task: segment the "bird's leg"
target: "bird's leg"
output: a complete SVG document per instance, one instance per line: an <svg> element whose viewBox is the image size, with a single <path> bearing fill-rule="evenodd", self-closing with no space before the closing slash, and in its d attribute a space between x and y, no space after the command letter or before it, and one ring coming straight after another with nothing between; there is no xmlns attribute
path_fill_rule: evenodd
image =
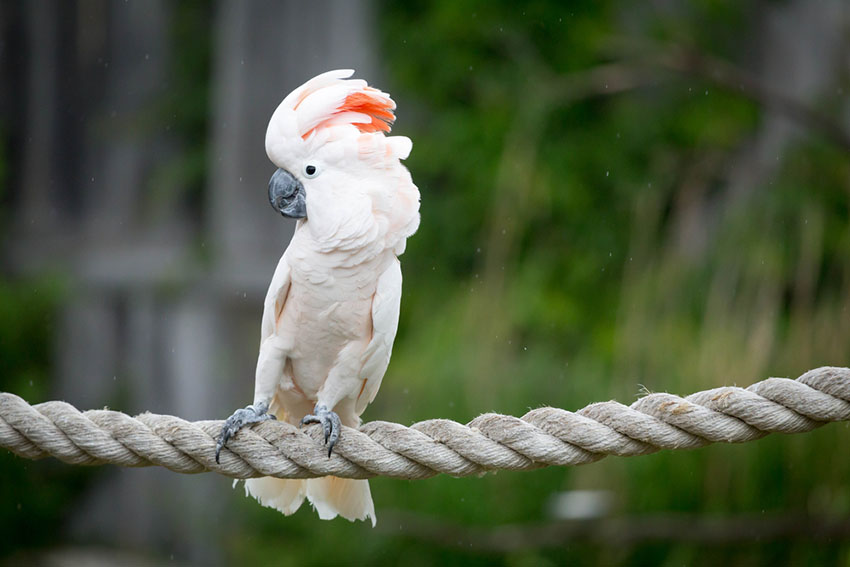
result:
<svg viewBox="0 0 850 567"><path fill-rule="evenodd" d="M258 402L241 409L236 410L225 422L217 441L215 457L216 463L219 463L219 456L221 451L225 446L228 440L243 426L268 420L272 420L277 419L275 415L268 413L269 404L264 402Z"/></svg>
<svg viewBox="0 0 850 567"><path fill-rule="evenodd" d="M338 415L323 404L317 404L314 409L314 414L306 415L301 421L301 425L315 423L320 423L323 429L325 442L328 446L328 457L330 457L333 449L340 435L341 429L341 422Z"/></svg>

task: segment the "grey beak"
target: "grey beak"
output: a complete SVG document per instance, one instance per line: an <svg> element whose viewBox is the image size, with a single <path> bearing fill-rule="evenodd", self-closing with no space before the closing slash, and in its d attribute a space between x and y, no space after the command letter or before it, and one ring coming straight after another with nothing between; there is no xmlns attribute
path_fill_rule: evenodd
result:
<svg viewBox="0 0 850 567"><path fill-rule="evenodd" d="M274 209L286 217L299 219L307 217L306 202L306 194L302 183L295 178L292 174L285 170L279 168L272 176L269 183L269 199L271 204Z"/></svg>

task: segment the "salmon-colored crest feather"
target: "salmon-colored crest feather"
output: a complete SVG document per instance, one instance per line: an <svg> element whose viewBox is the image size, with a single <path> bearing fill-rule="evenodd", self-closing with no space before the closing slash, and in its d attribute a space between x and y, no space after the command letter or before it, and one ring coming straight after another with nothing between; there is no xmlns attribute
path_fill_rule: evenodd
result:
<svg viewBox="0 0 850 567"><path fill-rule="evenodd" d="M365 87L363 91L353 93L347 96L342 103L328 119L302 135L302 139L307 139L316 129L320 128L337 115L347 112L353 112L365 115L371 118L371 122L357 122L351 123L363 133L390 132L391 126L395 119L394 113L395 103L381 91L370 87Z"/></svg>

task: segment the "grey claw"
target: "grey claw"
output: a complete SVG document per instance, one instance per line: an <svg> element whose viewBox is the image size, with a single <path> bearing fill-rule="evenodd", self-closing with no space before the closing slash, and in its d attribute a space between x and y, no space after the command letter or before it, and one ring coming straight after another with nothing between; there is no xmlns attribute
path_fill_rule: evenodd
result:
<svg viewBox="0 0 850 567"><path fill-rule="evenodd" d="M328 445L328 457L331 456L333 449L339 438L341 430L341 420L335 412L330 412L330 416L332 424L330 436L326 435L326 442Z"/></svg>
<svg viewBox="0 0 850 567"><path fill-rule="evenodd" d="M234 436L241 428L247 425L264 421L277 419L275 415L267 413L269 405L260 402L256 406L250 405L242 409L236 410L225 422L216 444L215 461L220 464L220 453L230 438Z"/></svg>
<svg viewBox="0 0 850 567"><path fill-rule="evenodd" d="M331 420L327 419L329 420L324 420L322 423L325 444L329 443L328 442L328 439L331 433Z"/></svg>
<svg viewBox="0 0 850 567"><path fill-rule="evenodd" d="M330 410L324 405L317 404L314 410L314 414L306 415L301 421L301 425L316 423L320 423L323 429L325 444L328 445L328 457L331 456L333 449L339 438L341 430L341 421L338 415L334 412Z"/></svg>

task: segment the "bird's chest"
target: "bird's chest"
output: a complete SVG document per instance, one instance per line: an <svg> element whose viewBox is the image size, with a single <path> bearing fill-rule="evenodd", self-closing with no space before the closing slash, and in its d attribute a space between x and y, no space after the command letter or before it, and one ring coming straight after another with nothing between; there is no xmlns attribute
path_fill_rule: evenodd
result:
<svg viewBox="0 0 850 567"><path fill-rule="evenodd" d="M294 340L295 354L311 352L318 346L329 352L336 351L348 342L368 337L371 332L371 305L378 278L371 278L361 270L342 269L334 270L317 270L311 266L306 267L292 265L291 285L284 315L284 327Z"/></svg>

